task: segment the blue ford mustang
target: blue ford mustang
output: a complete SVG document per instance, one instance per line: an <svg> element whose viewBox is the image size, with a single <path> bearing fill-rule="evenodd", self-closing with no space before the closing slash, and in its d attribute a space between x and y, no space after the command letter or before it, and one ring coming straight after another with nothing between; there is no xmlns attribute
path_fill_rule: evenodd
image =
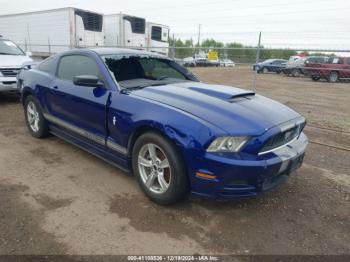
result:
<svg viewBox="0 0 350 262"><path fill-rule="evenodd" d="M133 50L100 48L68 51L49 58L34 68L21 71L18 77L27 126L33 137L42 138L51 133L90 152L95 155L124 170L133 172L145 194L154 201L160 204L170 204L186 198L191 193L198 196L217 199L227 199L254 196L261 192L270 190L286 180L291 173L301 166L308 140L302 131L305 125L305 119L293 110L279 103L249 91L231 87L201 83L194 75L170 59L156 54Z"/></svg>

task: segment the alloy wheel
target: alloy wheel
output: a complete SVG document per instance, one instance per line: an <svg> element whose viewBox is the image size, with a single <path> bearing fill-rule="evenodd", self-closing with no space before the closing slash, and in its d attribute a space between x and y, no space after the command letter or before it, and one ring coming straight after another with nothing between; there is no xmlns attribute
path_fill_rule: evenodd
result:
<svg viewBox="0 0 350 262"><path fill-rule="evenodd" d="M149 191L158 194L162 194L166 192L170 186L171 180L171 170L168 158L162 149L158 146L152 143L148 143L143 146L139 152L138 159L138 167L139 171L142 181Z"/></svg>
<svg viewBox="0 0 350 262"><path fill-rule="evenodd" d="M38 112L35 104L33 103L35 102L30 101L27 105L27 115L28 123L33 132L35 132L35 133L39 131L39 123L40 119L39 112Z"/></svg>

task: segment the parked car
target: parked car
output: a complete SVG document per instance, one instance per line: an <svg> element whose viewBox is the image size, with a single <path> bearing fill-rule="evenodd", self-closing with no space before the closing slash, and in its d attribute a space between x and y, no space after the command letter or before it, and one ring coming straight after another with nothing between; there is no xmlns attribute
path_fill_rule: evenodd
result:
<svg viewBox="0 0 350 262"><path fill-rule="evenodd" d="M292 56L287 63L286 62L285 68L282 69L282 72L288 76L298 77L304 74L305 72L304 70L305 66L305 62L307 59L307 57L293 56Z"/></svg>
<svg viewBox="0 0 350 262"><path fill-rule="evenodd" d="M307 74L311 76L312 80L317 81L321 79L325 79L333 84L339 80L350 80L350 57L330 57L327 62L319 63L307 63L306 68Z"/></svg>
<svg viewBox="0 0 350 262"><path fill-rule="evenodd" d="M20 47L19 47L13 42L7 39L0 37L0 92L18 92L17 85L17 81L16 77L18 73L24 64L32 61L33 60L29 57L30 53L26 53L22 51Z"/></svg>
<svg viewBox="0 0 350 262"><path fill-rule="evenodd" d="M195 61L196 66L201 67L206 67L215 66L215 64L212 64L207 58L203 57L197 57L196 56Z"/></svg>
<svg viewBox="0 0 350 262"><path fill-rule="evenodd" d="M225 67L234 67L235 65L235 63L230 59L221 59L219 62L220 66Z"/></svg>
<svg viewBox="0 0 350 262"><path fill-rule="evenodd" d="M253 66L253 70L255 70L259 73L266 73L270 72L281 73L287 62L287 60L279 59L270 59L266 60Z"/></svg>
<svg viewBox="0 0 350 262"><path fill-rule="evenodd" d="M141 51L111 48L73 50L61 53L44 61L34 69L22 70L19 77L22 88L21 100L24 106L25 118L29 131L34 137L42 138L51 133L90 152L95 155L124 170L133 172L145 194L152 200L160 204L171 204L187 197L191 193L197 196L216 199L230 199L240 197L251 197L274 188L283 182L297 169L301 166L308 141L303 131L305 119L296 112L284 105L249 91L231 87L206 84L199 81L194 75L167 57Z"/></svg>
<svg viewBox="0 0 350 262"><path fill-rule="evenodd" d="M196 62L194 58L192 57L187 57L183 59L183 65L187 67L194 67L196 66Z"/></svg>

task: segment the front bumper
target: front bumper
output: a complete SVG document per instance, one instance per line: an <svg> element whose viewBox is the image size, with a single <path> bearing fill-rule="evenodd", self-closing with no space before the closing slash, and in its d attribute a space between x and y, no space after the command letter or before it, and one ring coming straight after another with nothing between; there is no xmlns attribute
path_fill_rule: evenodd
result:
<svg viewBox="0 0 350 262"><path fill-rule="evenodd" d="M17 81L16 77L1 77L0 75L0 92L19 92L19 90L17 85Z"/></svg>
<svg viewBox="0 0 350 262"><path fill-rule="evenodd" d="M308 143L307 137L302 133L297 140L292 143L273 152L259 156L236 154L235 156L231 155L207 153L202 156L194 152L187 153L188 164L192 193L194 195L207 198L220 199L230 199L244 197L253 197L262 192L269 191L286 181L291 174L302 165L306 148ZM207 179L196 176L197 172L208 174L217 177L214 179Z"/></svg>

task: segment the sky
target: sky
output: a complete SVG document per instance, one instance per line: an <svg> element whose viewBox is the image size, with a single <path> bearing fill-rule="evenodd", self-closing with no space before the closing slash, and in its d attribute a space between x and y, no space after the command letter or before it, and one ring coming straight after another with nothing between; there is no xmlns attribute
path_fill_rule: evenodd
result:
<svg viewBox="0 0 350 262"><path fill-rule="evenodd" d="M5 14L44 10L71 6L107 14L117 13L121 12L146 18L146 20L171 26L171 36L184 39L192 39L197 42L199 23L201 27L201 40L212 38L226 43L231 42L239 42L249 45L257 45L259 31L262 31L262 45L269 47L350 50L350 0L271 0L267 1L255 0L178 0L174 1L160 0L149 0L145 1L137 0L124 1L112 0L34 0L18 0L14 1L0 0L0 15Z"/></svg>

